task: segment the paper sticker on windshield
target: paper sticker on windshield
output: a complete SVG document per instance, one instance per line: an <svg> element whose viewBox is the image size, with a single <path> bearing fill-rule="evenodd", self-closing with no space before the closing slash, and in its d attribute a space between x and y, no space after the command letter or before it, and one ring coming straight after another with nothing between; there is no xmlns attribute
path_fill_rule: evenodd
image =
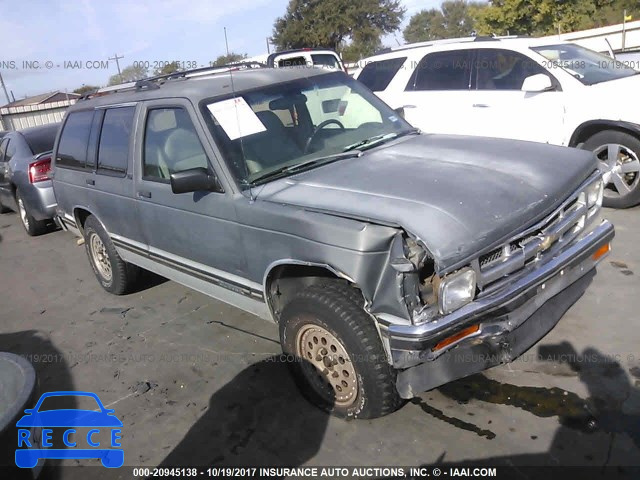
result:
<svg viewBox="0 0 640 480"><path fill-rule="evenodd" d="M207 107L231 140L265 131L265 127L250 107L242 97L230 99L210 104Z"/></svg>

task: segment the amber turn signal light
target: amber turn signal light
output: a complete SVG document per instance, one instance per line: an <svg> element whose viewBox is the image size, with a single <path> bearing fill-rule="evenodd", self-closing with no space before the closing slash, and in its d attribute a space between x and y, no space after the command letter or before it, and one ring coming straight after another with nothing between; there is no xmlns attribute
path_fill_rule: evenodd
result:
<svg viewBox="0 0 640 480"><path fill-rule="evenodd" d="M596 252L592 255L592 259L594 260L598 260L610 251L610 244L606 243L596 250Z"/></svg>
<svg viewBox="0 0 640 480"><path fill-rule="evenodd" d="M451 336L446 338L435 345L432 349L432 351L437 351L457 341L475 333L480 330L480 326L477 324L466 328L455 334Z"/></svg>

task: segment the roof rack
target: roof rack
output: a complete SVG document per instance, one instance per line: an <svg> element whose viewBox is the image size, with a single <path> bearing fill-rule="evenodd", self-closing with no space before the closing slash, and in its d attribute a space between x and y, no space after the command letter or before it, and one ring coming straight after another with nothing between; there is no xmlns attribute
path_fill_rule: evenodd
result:
<svg viewBox="0 0 640 480"><path fill-rule="evenodd" d="M207 75L213 75L232 71L259 68L267 68L266 64L254 61L240 62L216 66L204 67L188 70L178 71L167 74L159 75L121 84L100 88L94 91L88 92L78 99L78 101L97 97L109 94L130 91L152 90L159 89L164 82L180 79L184 79Z"/></svg>

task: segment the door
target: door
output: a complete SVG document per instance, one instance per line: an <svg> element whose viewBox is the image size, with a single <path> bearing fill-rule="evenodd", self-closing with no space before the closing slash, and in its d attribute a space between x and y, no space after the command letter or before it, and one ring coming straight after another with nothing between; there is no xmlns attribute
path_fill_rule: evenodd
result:
<svg viewBox="0 0 640 480"><path fill-rule="evenodd" d="M502 49L484 48L475 50L477 55L474 60L473 83L472 120L476 128L475 135L535 141L544 143L561 144L565 114L564 95L558 82L553 75L532 59L518 52ZM538 74L547 75L554 90L538 92L527 92L522 89L525 79Z"/></svg>
<svg viewBox="0 0 640 480"><path fill-rule="evenodd" d="M470 86L471 72L471 62L468 50L454 50L450 51L434 52L426 55L419 61L409 80L404 92L400 93L402 100L395 98L383 98L388 104L404 106L405 119L414 126L428 133L469 134L473 131L474 126L468 118L471 100Z"/></svg>
<svg viewBox="0 0 640 480"><path fill-rule="evenodd" d="M88 161L94 173L86 180L87 188L92 190L92 209L114 238L135 243L140 248L146 248L144 236L140 225L135 197L135 188L133 178L133 167L131 159L133 155L133 126L135 122L136 104L124 104L113 107L97 109L93 120L93 127L89 141L89 152Z"/></svg>
<svg viewBox="0 0 640 480"><path fill-rule="evenodd" d="M136 172L136 199L141 225L152 257L170 267L196 274L203 271L208 275L230 279L246 276L246 263L238 228L232 194L221 191L204 191L176 194L171 191L170 174L202 166L216 176L214 154L190 103L181 99L176 99L169 103L165 100L146 103L143 109L144 126L138 137Z"/></svg>

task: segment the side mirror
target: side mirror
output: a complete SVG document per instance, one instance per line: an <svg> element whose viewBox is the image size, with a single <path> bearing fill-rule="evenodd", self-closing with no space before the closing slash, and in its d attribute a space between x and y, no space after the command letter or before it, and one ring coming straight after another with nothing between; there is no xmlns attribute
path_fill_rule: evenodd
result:
<svg viewBox="0 0 640 480"><path fill-rule="evenodd" d="M216 177L209 172L206 168L200 167L173 173L170 177L170 183L173 193L177 194L201 191L222 191Z"/></svg>
<svg viewBox="0 0 640 480"><path fill-rule="evenodd" d="M521 90L527 92L542 92L555 90L550 78L544 74L536 74L525 78Z"/></svg>
<svg viewBox="0 0 640 480"><path fill-rule="evenodd" d="M405 118L405 107L397 107L399 108L395 108L394 110L401 118Z"/></svg>

